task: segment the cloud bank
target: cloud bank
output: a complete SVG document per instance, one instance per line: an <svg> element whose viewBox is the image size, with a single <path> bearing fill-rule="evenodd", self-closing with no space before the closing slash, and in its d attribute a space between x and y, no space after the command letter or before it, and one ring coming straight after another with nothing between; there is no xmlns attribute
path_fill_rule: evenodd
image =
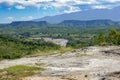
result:
<svg viewBox="0 0 120 80"><path fill-rule="evenodd" d="M83 10L90 9L98 9L105 8L109 9L115 7L115 6L119 6L120 4L120 0L0 0L0 6L4 6L8 8L13 8L13 7L17 9L20 9L33 8L41 9L45 10L50 9L55 9L64 13L69 13Z"/></svg>

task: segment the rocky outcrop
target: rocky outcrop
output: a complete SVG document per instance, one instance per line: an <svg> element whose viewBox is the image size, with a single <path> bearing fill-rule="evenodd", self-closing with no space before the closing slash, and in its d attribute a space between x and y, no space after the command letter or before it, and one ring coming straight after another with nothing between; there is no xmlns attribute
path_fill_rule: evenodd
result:
<svg viewBox="0 0 120 80"><path fill-rule="evenodd" d="M120 58L119 54L120 48L119 46L106 46L102 47L96 46L90 46L92 47L83 48L75 50L70 51L65 53L66 54L60 55L53 55L45 57L41 56L28 58L23 58L15 60L6 60L0 61L0 68L5 68L11 66L22 64L23 65L32 65L37 66L37 64L41 63L45 63L44 68L47 69L42 72L42 76L37 75L32 77L26 78L24 79L27 80L34 80L35 78L39 80L39 79L47 80L120 80ZM47 78L48 76L49 78L49 79ZM46 76L46 79L45 78Z"/></svg>
<svg viewBox="0 0 120 80"><path fill-rule="evenodd" d="M41 38L43 39L47 42L51 42L61 46L67 47L66 46L68 42L68 40L64 39L59 39L47 38Z"/></svg>

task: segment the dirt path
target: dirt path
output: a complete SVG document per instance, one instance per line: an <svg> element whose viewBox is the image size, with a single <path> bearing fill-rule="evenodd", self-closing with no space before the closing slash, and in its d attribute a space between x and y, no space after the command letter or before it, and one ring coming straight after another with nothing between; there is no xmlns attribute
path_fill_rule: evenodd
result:
<svg viewBox="0 0 120 80"><path fill-rule="evenodd" d="M39 57L23 58L15 60L6 60L0 61L0 69L1 69L16 65L32 65L37 66L37 64L44 63L45 63L44 69L45 67L46 69L46 70L42 72L42 77L40 76L35 76L24 78L24 80L98 80L104 78L109 78L107 75L107 77L105 76L109 73L118 72L120 71L120 47L116 46L109 46L107 47L90 47L82 49L74 50L66 53L60 56L61 55L54 55L46 57ZM116 79L114 80L120 79L119 77L112 77L113 79L111 80ZM43 77L44 75L46 77Z"/></svg>

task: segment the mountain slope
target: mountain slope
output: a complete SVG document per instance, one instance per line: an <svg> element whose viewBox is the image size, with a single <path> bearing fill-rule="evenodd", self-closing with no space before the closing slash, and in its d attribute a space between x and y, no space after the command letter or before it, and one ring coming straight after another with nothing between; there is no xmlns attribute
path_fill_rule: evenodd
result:
<svg viewBox="0 0 120 80"><path fill-rule="evenodd" d="M120 23L109 20L90 20L86 21L74 20L66 20L60 23L59 24L59 25L66 26L79 27L88 27L101 26L108 26L106 27L111 26L118 26L119 24Z"/></svg>
<svg viewBox="0 0 120 80"><path fill-rule="evenodd" d="M118 7L116 7L112 9L96 9L83 11L77 12L66 14L59 15L53 16L48 16L38 19L32 20L35 21L46 21L50 23L59 23L65 20L89 20L104 19L109 19L115 21L120 21L120 6Z"/></svg>
<svg viewBox="0 0 120 80"><path fill-rule="evenodd" d="M106 19L102 20L103 19L99 20L101 19L97 20L65 20L57 24L51 24L46 21L37 21L39 22L31 21L16 21L9 24L3 24L5 25L1 24L0 27L0 28L5 27L33 27L31 26L36 27L55 27L59 26L74 27L99 27L104 26L108 27L115 26L120 26L120 22L116 21L114 21Z"/></svg>
<svg viewBox="0 0 120 80"><path fill-rule="evenodd" d="M10 22L9 26L16 27L21 27L34 26L46 26L50 24L45 21L41 21L37 22L33 21L16 21L11 23Z"/></svg>

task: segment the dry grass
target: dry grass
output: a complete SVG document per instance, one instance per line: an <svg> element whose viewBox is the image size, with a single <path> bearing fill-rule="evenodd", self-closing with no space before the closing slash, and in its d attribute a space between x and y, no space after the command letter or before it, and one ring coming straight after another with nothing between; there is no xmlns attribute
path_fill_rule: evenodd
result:
<svg viewBox="0 0 120 80"><path fill-rule="evenodd" d="M23 77L31 76L37 74L41 74L41 72L39 71L44 70L43 68L32 66L31 66L17 65L15 66L14 66L4 69L0 70L0 80L19 80Z"/></svg>
<svg viewBox="0 0 120 80"><path fill-rule="evenodd" d="M38 49L38 51L33 53L33 54L26 56L28 57L32 57L43 56L56 55L54 54L59 55L64 54L66 52L73 50L73 48L69 47L61 47L60 49L56 50L49 50L42 52L44 51L39 51Z"/></svg>

